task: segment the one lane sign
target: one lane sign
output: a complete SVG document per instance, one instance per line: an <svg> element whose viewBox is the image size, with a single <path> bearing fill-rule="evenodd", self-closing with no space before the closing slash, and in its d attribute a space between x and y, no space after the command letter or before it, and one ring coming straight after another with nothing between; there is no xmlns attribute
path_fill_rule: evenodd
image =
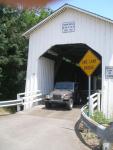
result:
<svg viewBox="0 0 113 150"><path fill-rule="evenodd" d="M92 74L96 69L99 65L100 63L100 61L97 56L93 54L94 53L89 50L84 56L81 60L79 64L80 68L84 71L87 76L93 75Z"/></svg>
<svg viewBox="0 0 113 150"><path fill-rule="evenodd" d="M90 99L91 91L91 76L92 74L96 69L99 65L100 63L100 59L99 61L98 57L94 54L90 50L88 51L87 52L81 60L79 64L80 67L88 77L88 90L89 104L89 115L92 115L92 109L91 111L92 106L91 97Z"/></svg>

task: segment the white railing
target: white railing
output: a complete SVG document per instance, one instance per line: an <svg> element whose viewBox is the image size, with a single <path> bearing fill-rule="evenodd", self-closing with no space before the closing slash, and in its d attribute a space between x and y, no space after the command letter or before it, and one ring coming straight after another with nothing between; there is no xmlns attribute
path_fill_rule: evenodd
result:
<svg viewBox="0 0 113 150"><path fill-rule="evenodd" d="M109 127L106 127L98 123L91 118L90 119L89 112L87 115L88 107L90 106L86 105L82 107L81 110L81 119L86 127L88 128L98 136L101 140L102 146L102 150L112 150L113 136L113 125L112 123L107 126ZM93 113L95 108L97 108L100 112L100 93L96 93L92 95L91 94L92 102L92 111Z"/></svg>
<svg viewBox="0 0 113 150"><path fill-rule="evenodd" d="M40 91L39 90L37 91L29 92L25 93L21 93L17 94L17 100L2 101L0 103L0 109L2 107L6 107L17 106L17 111L20 111L22 106L23 106L23 110L25 106L28 105L30 106L28 107L32 107L38 105L38 102L41 101L42 101L42 95Z"/></svg>
<svg viewBox="0 0 113 150"><path fill-rule="evenodd" d="M13 106L22 105L23 103L22 99L18 100L15 100L3 101L0 102L0 108L3 107Z"/></svg>
<svg viewBox="0 0 113 150"><path fill-rule="evenodd" d="M90 102L89 107L90 107L89 110L91 115L93 115L95 109L97 109L99 112L101 109L101 94L99 93L95 93L90 96L90 100L89 104ZM88 97L88 99L89 99L89 98Z"/></svg>
<svg viewBox="0 0 113 150"><path fill-rule="evenodd" d="M38 91L26 92L17 94L17 98L24 97L27 95L27 96L37 94L35 93L40 93L40 90L36 90Z"/></svg>
<svg viewBox="0 0 113 150"><path fill-rule="evenodd" d="M99 137L102 133L100 132L102 132L107 128L105 127L104 126L99 124L99 123L96 122L87 115L87 112L84 111L87 110L88 106L89 105L86 105L82 107L81 110L81 119L83 120L87 127L91 129L94 133L98 134ZM97 130L96 126L97 127L102 131L98 131L97 133ZM94 126L95 126L96 127L94 127Z"/></svg>
<svg viewBox="0 0 113 150"><path fill-rule="evenodd" d="M42 101L42 95L40 91L38 90L36 91L29 92L23 93L21 93L17 94L17 99L20 100L21 100L22 98L23 102L24 109L27 109L32 107L38 105L38 102L41 101ZM20 111L21 109L21 105L18 105L17 107L17 111Z"/></svg>

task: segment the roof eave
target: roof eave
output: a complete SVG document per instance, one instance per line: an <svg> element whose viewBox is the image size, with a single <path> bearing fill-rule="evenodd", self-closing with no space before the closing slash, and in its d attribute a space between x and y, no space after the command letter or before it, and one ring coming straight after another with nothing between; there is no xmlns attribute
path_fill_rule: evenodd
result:
<svg viewBox="0 0 113 150"><path fill-rule="evenodd" d="M97 14L83 9L73 6L68 4L69 7L67 8L71 8L78 11L86 14L92 16L96 18L98 18L104 21L106 21L113 24L113 20L110 19Z"/></svg>
<svg viewBox="0 0 113 150"><path fill-rule="evenodd" d="M113 24L113 20L109 19L104 17L91 12L87 11L83 9L81 9L77 7L67 4L64 5L58 9L52 14L43 20L39 23L34 26L24 33L21 35L24 36L27 38L29 38L31 33L33 32L39 27L43 24L47 22L49 20L56 16L65 10L65 9L70 8L78 11L86 14L94 17L102 20Z"/></svg>
<svg viewBox="0 0 113 150"><path fill-rule="evenodd" d="M21 35L24 36L27 38L29 38L30 34L43 24L47 22L47 21L51 19L62 12L67 8L66 3L65 5L56 10L56 11L46 18L34 26L24 33Z"/></svg>

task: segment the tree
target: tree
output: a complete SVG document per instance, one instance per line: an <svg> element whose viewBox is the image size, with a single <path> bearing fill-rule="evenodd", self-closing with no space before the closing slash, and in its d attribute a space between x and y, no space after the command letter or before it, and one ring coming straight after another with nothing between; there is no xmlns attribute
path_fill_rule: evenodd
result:
<svg viewBox="0 0 113 150"><path fill-rule="evenodd" d="M0 5L0 100L13 99L15 99L18 92L23 92L25 87L26 67L27 61L28 41L28 40L23 37L22 36L23 31L24 32L34 25L39 22L50 14L52 13L51 9L44 9L46 8L41 9L23 10L21 10L17 8L13 8L6 6Z"/></svg>

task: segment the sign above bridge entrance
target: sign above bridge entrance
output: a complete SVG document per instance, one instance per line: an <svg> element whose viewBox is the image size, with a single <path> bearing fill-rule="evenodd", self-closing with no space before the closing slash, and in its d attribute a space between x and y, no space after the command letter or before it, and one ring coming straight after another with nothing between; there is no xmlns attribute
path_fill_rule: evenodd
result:
<svg viewBox="0 0 113 150"><path fill-rule="evenodd" d="M98 58L94 53L89 50L88 51L81 60L79 64L80 68L84 71L87 76L91 76L92 74L96 69L99 65L100 64L100 60Z"/></svg>

